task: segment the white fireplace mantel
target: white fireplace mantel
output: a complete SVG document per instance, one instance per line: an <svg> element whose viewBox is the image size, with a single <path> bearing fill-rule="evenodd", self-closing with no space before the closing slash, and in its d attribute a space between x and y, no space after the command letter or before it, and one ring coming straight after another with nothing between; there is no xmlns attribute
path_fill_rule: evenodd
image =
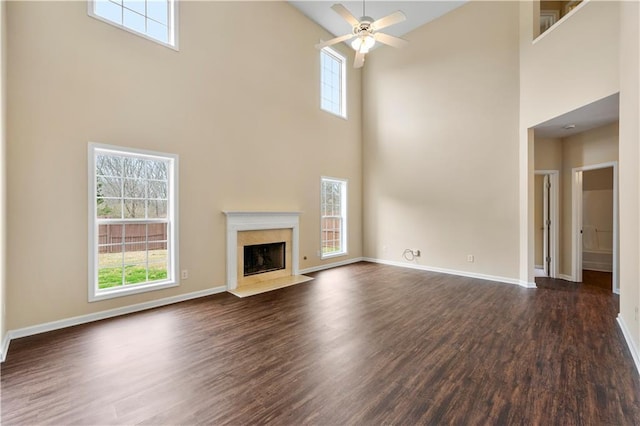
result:
<svg viewBox="0 0 640 426"><path fill-rule="evenodd" d="M226 264L227 280L227 290L237 289L237 240L237 231L267 230L265 229L292 229L292 275L299 275L298 262L299 264L299 220L300 212L247 211L222 211L226 215L227 227L227 260Z"/></svg>

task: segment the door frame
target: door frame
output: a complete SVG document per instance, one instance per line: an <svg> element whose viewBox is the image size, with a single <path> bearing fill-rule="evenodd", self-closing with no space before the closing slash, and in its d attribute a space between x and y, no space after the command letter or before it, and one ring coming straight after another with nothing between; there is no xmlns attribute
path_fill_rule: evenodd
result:
<svg viewBox="0 0 640 426"><path fill-rule="evenodd" d="M549 199L551 204L549 210L550 230L549 234L550 238L550 245L549 243L550 252L547 252L547 245L545 244L543 250L543 259L550 255L551 259L549 273L549 278L558 278L558 264L559 242L559 170L535 170L534 175L542 175L549 176L549 180L551 184L551 189Z"/></svg>
<svg viewBox="0 0 640 426"><path fill-rule="evenodd" d="M578 282L582 282L582 261L583 257L582 242L583 196L583 171L603 169L613 167L613 231L612 264L612 291L617 294L620 293L618 272L619 270L619 220L618 216L619 212L618 199L618 161L613 161L592 165L572 168L572 237L572 281Z"/></svg>

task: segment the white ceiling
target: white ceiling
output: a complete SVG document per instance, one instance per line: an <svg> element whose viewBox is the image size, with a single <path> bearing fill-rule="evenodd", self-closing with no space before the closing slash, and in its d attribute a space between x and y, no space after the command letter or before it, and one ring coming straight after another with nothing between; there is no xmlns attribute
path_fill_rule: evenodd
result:
<svg viewBox="0 0 640 426"><path fill-rule="evenodd" d="M554 138L558 138L565 137L592 129L615 122L619 119L619 94L614 94L552 119L538 125L534 127L535 137ZM569 125L573 125L576 127L569 129L564 128Z"/></svg>
<svg viewBox="0 0 640 426"><path fill-rule="evenodd" d="M420 26L435 19L464 4L466 1L443 0L439 1L388 1L366 0L365 5L366 15L378 19L400 10L407 16L407 20L384 29L383 32L394 36L400 37ZM340 3L344 6L357 18L362 17L363 1L349 1L327 0L325 1L289 1L290 4L299 10L306 16L324 28L332 34L338 36L350 33L352 29L348 23L339 15L330 8L333 4Z"/></svg>

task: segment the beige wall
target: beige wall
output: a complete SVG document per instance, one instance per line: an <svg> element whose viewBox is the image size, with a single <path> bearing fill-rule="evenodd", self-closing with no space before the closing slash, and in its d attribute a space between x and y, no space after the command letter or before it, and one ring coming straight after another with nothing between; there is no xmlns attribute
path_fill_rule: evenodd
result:
<svg viewBox="0 0 640 426"><path fill-rule="evenodd" d="M638 309L640 303L640 214L639 202L640 196L640 151L639 147L640 135L640 126L638 118L640 114L640 5L636 2L622 2L620 10L620 117L619 139L620 165L619 177L620 199L619 203L620 211L620 316L628 329L636 348L640 348L640 327L638 321Z"/></svg>
<svg viewBox="0 0 640 426"><path fill-rule="evenodd" d="M613 168L609 167L607 168L597 169L585 171L583 174L583 191L609 190L613 190L614 184Z"/></svg>
<svg viewBox="0 0 640 426"><path fill-rule="evenodd" d="M561 171L563 155L562 153L563 147L561 138L544 138L536 137L535 140L534 154L535 170L554 170Z"/></svg>
<svg viewBox="0 0 640 426"><path fill-rule="evenodd" d="M86 16L86 2L13 2L8 5L11 36L9 40L8 93L8 234L9 253L7 326L13 329L225 285L225 218L221 210L293 210L302 212L300 230L300 269L319 266L319 184L322 175L349 179L349 256L332 261L361 257L361 143L360 72L348 67L348 121L319 110L319 52L312 47L326 33L285 2L180 2L179 53ZM189 278L176 288L88 304L87 298L87 143L91 141L176 153L180 156L180 269L189 269Z"/></svg>
<svg viewBox="0 0 640 426"><path fill-rule="evenodd" d="M525 126L530 127L615 93L619 90L619 68L618 61L619 39L619 2L593 0L584 4L571 16L561 24L548 31L534 43L532 39L533 32L531 15L533 11L532 3L525 1L519 3L521 12L520 29L520 65L521 121Z"/></svg>
<svg viewBox="0 0 640 426"><path fill-rule="evenodd" d="M404 49L378 49L367 61L363 75L364 187L364 252L366 256L388 261L405 262L401 254L406 247L420 249L423 255L414 262L424 266L517 279L518 274L518 148L517 144L518 102L518 7L516 2L471 2L405 36L411 43ZM475 256L475 263L467 263L469 253Z"/></svg>
<svg viewBox="0 0 640 426"><path fill-rule="evenodd" d="M0 347L1 349L7 331L6 324L6 46L7 38L6 1L0 1Z"/></svg>

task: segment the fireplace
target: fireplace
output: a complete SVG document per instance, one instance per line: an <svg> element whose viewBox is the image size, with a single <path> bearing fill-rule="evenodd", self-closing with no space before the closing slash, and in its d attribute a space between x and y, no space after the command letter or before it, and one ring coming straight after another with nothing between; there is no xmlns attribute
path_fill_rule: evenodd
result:
<svg viewBox="0 0 640 426"><path fill-rule="evenodd" d="M259 212L225 211L227 222L227 290L234 290L274 280L280 280L298 276L298 238L299 212Z"/></svg>
<svg viewBox="0 0 640 426"><path fill-rule="evenodd" d="M272 243L249 245L244 246L244 264L243 277L280 270L287 268L285 255L286 247L286 241Z"/></svg>

